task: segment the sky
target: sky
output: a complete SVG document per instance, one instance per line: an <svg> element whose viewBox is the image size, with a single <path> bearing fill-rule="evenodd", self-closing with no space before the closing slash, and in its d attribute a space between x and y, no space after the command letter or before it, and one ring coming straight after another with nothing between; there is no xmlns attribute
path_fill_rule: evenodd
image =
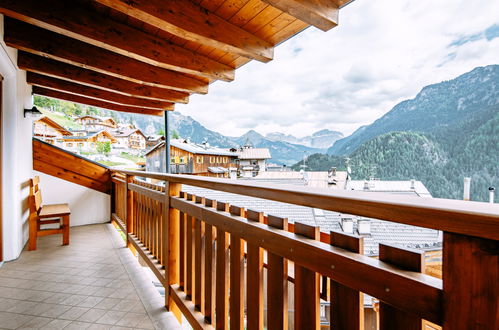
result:
<svg viewBox="0 0 499 330"><path fill-rule="evenodd" d="M274 60L266 64L252 61L236 71L236 79L230 83L218 81L212 84L207 95L192 95L188 105L176 105L176 110L195 119L208 128L226 135L239 136L252 129L262 134L280 132L300 137L309 135L321 129L336 130L348 135L361 126L372 123L401 101L415 97L424 86L454 78L479 66L499 63L499 0L356 0L339 11L339 26L327 32L311 27L275 48Z"/></svg>

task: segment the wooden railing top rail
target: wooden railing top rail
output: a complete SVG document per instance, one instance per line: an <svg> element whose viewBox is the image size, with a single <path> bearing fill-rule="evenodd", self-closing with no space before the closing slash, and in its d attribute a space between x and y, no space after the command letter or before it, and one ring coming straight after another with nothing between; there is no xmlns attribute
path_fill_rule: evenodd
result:
<svg viewBox="0 0 499 330"><path fill-rule="evenodd" d="M380 219L455 233L491 239L499 240L499 204L432 198L424 198L371 192L367 193L358 191L334 190L297 186L256 183L246 181L194 176L135 171L125 171L119 170L120 173L189 185L265 199L356 215Z"/></svg>

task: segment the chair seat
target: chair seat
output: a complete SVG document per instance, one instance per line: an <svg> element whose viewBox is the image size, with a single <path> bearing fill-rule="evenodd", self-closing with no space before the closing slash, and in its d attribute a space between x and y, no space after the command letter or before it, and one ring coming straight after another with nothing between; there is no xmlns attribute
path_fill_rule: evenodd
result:
<svg viewBox="0 0 499 330"><path fill-rule="evenodd" d="M68 204L50 204L48 205L43 205L38 215L40 219L44 218L48 218L62 216L68 215L70 214L70 210Z"/></svg>

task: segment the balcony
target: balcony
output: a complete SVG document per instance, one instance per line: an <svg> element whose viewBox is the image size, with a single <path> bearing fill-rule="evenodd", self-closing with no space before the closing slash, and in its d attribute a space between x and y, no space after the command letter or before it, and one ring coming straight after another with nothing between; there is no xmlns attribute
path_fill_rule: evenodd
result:
<svg viewBox="0 0 499 330"><path fill-rule="evenodd" d="M0 329L42 325L54 328L83 328L82 321L109 327L177 328L185 325L197 329L263 329L318 329L325 318L333 329L367 329L363 306L364 294L379 300L374 326L384 329L418 329L434 325L449 329L499 329L499 206L480 203L371 194L255 184L232 180L128 171L114 172L45 145L31 147L32 122L23 116L24 108L32 108L32 93L117 111L167 117L175 103L187 103L191 93L206 94L211 83L218 80L233 81L236 69L253 60L268 62L273 58L273 48L312 25L326 31L338 24L338 11L351 1L274 0L256 1L183 1L78 1L69 6L63 0L2 0L0 4L2 39L0 50L2 113L0 120L0 188L0 260L8 260L0 270ZM378 260L362 255L362 238L335 232L323 233L318 228L219 201L186 193L182 186L186 185L401 223L443 231L443 280L424 275L421 252L382 245ZM40 238L40 250L19 255L27 239L27 182L36 170L54 178L53 191L74 200L73 224L89 226L73 227L71 246L61 247L51 238ZM120 241L110 224L91 224L101 220L86 217L103 200L112 212L102 212L127 239ZM132 255L137 255L164 287L164 298L139 271L139 265ZM77 200L93 191L104 194L98 198ZM62 187L63 179L77 185ZM96 308L92 318L86 314ZM330 308L321 312L321 304Z"/></svg>
<svg viewBox="0 0 499 330"><path fill-rule="evenodd" d="M262 185L232 180L152 173L122 171L113 175L113 223L126 234L128 246L144 260L166 289L165 306L180 319L182 315L194 329L214 327L218 328L279 329L291 327L298 329L318 329L321 325L320 308L321 300L331 305L328 318L333 329L364 329L364 293L380 300L376 321L381 329L417 329L441 326L445 329L495 329L497 324L498 287L489 280L498 276L499 264L499 205L451 200L427 199L345 191L338 192L300 187ZM386 220L444 231L443 280L423 274L424 263L421 252L380 244L379 260L362 255L362 238L337 232L321 233L318 228L296 222L292 224L281 218L183 192L182 184ZM156 180L159 184L146 183L145 179Z"/></svg>

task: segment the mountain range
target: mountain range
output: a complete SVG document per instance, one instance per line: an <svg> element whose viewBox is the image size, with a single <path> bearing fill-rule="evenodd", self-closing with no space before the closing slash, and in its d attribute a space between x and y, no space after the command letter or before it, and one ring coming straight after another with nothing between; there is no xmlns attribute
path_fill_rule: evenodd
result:
<svg viewBox="0 0 499 330"><path fill-rule="evenodd" d="M298 138L292 135L288 135L278 132L269 133L265 136L268 140L273 141L279 141L302 145L313 148L328 148L332 146L334 142L344 137L342 133L337 131L333 131L328 129L324 129L307 136L300 138Z"/></svg>
<svg viewBox="0 0 499 330"><path fill-rule="evenodd" d="M242 146L248 143L257 148L269 148L272 156L271 162L283 165L291 165L309 155L320 152L324 152L337 140L343 136L342 133L328 130L321 130L309 136L301 138L297 138L291 135L287 135L280 133L274 133L264 136L253 130L237 137L226 136L207 128L189 116L185 116L175 111L170 113L170 134L175 134L182 138L187 139L195 143L201 143L206 141L211 145L223 148L229 148ZM127 113L119 113L102 110L107 115L115 117L119 122L129 122L134 124L147 134L154 134L164 129L164 119L151 116L145 116ZM283 136L282 140L277 136Z"/></svg>
<svg viewBox="0 0 499 330"><path fill-rule="evenodd" d="M479 67L454 79L425 87L418 93L414 99L404 101L398 104L383 116L370 125L361 127L348 137L336 141L333 146L328 149L327 153L334 155L347 155L353 152L363 143L382 134L394 131L409 131L431 133L452 125L464 119L472 113L499 103L499 65L491 65L484 67Z"/></svg>
<svg viewBox="0 0 499 330"><path fill-rule="evenodd" d="M344 168L346 159L352 170L352 178L362 180L374 177L386 180L407 180L413 178L422 181L434 197L461 199L463 195L463 177L471 177L471 195L473 200L488 201L488 187L492 186L499 187L499 64L484 67L479 67L454 79L425 87L412 99L401 102L373 124L361 127L351 135L335 142L328 150L328 154L316 154L309 157L306 164L309 170L326 170L332 166ZM299 162L292 167L298 170L304 162ZM499 202L499 195L494 198Z"/></svg>

